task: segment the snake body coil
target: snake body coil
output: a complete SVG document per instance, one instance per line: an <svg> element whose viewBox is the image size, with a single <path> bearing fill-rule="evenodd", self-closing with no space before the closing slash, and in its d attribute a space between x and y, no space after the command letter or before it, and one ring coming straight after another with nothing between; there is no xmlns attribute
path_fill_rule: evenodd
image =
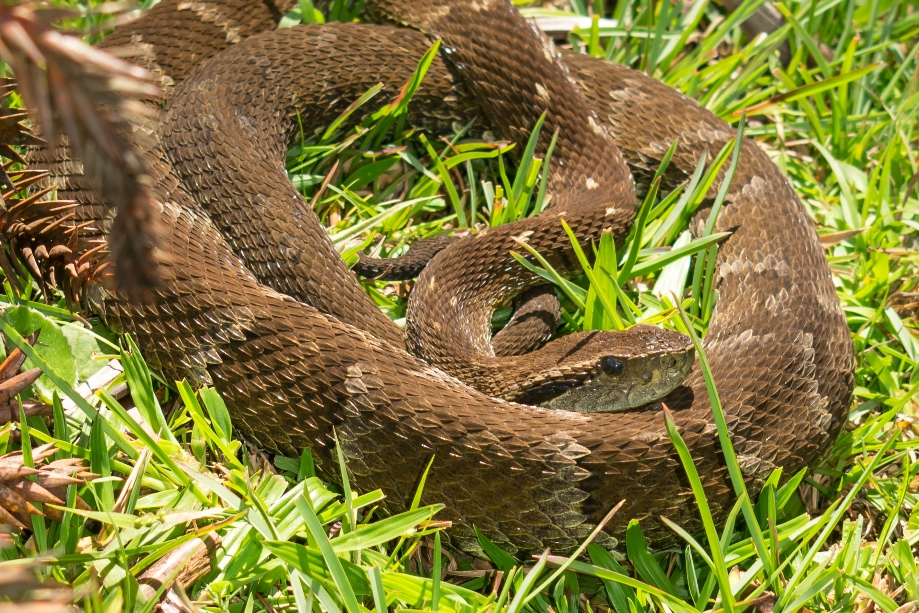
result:
<svg viewBox="0 0 919 613"><path fill-rule="evenodd" d="M432 40L419 31L385 26L333 24L273 30L287 6L259 0L196 1L164 0L137 21L120 27L105 45L140 44L172 95L163 117L160 148L148 154L172 252L166 284L153 305L135 306L117 296L103 277L89 289L90 303L113 329L133 334L151 365L171 376L219 388L240 430L265 448L291 455L308 446L329 467L336 432L358 489L383 488L395 509L410 504L417 478L434 455L423 499L446 503L452 538L463 549L478 549L473 525L510 552L570 551L620 498L628 502L599 540L610 547L631 519L639 519L648 537L662 543L671 535L657 519L661 514L691 530L700 526L684 474L666 432L659 403L626 414L583 414L495 401L404 351L401 332L374 307L336 253L318 220L284 175L284 156L298 118L308 130L320 130L378 81L392 97L409 78ZM505 1L455 2L420 0L407 7L397 0L371 3L376 19L409 24L444 38L445 57L436 58L410 108L414 122L422 128L443 129L481 113L496 131L519 142L548 107L546 135L562 127L551 183L558 196L546 215L457 242L436 257L417 285L412 310L422 310L409 342L432 363L462 375L465 367L488 368L487 317L500 291L525 289L534 283L514 267L500 268L515 240L525 240L569 271L577 265L559 220L567 219L585 245L607 228L621 240L634 214L633 182L644 185L675 138L680 142L664 182L671 187L683 180L705 153L718 151L734 134L728 125L662 83L621 66L566 52L562 64ZM716 276L719 295L705 345L742 469L752 487L777 466L790 473L814 461L833 439L842 425L852 389L852 344L815 229L785 178L754 144L746 141L716 229L734 232L719 250ZM699 468L712 507L721 514L732 498L702 375L697 370L666 400ZM77 216L103 231L108 223L92 191L68 163L44 153L65 194L82 202ZM427 301L433 293L458 299Z"/></svg>

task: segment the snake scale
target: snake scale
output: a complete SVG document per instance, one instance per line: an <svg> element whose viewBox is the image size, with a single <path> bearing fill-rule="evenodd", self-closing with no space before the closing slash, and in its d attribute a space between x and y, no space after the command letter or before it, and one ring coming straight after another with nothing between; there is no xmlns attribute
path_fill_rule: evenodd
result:
<svg viewBox="0 0 919 613"><path fill-rule="evenodd" d="M136 305L117 295L107 274L99 274L86 288L88 305L115 330L133 334L149 363L169 376L219 388L240 431L268 450L291 455L311 446L321 466L333 467L335 434L357 489L383 488L393 510L409 506L420 474L434 455L423 500L446 503L452 542L470 552L479 549L473 526L513 554L571 550L620 499L628 501L597 541L612 548L630 519L638 519L650 540L662 545L673 537L659 520L662 515L692 531L701 526L688 484L665 428L660 402L625 413L573 413L495 400L445 373L496 359L481 339L496 291L522 291L535 282L506 262L514 240L526 240L564 270L577 266L559 220L567 219L585 246L607 228L621 242L635 213L634 184L645 187L671 142L680 140L664 182L671 188L692 173L700 156L718 151L735 133L727 124L659 81L621 66L549 47L505 0L381 0L368 3L370 16L389 25L329 24L275 30L287 0L163 0L141 17L117 29L103 44L142 48L142 63L158 74L169 99L161 118L158 146L147 152L171 257L155 303ZM317 218L284 175L284 155L299 120L307 131L321 130L367 89L381 81L384 95L394 98L431 45L433 35L444 42L410 107L411 121L423 129L444 131L479 114L500 137L524 142L537 117L548 108L546 134L561 128L550 183L557 195L547 214L459 240L434 258L413 291L409 342L427 361L405 352L402 332L377 310L333 249ZM785 178L756 145L746 140L716 229L733 232L720 247L716 270L718 302L704 343L742 469L752 489L777 466L789 474L815 461L842 428L853 384L853 345L814 226ZM713 509L722 516L733 497L699 368L665 400L695 459ZM111 224L93 191L64 153L39 153L67 197L77 200L76 220L101 233Z"/></svg>

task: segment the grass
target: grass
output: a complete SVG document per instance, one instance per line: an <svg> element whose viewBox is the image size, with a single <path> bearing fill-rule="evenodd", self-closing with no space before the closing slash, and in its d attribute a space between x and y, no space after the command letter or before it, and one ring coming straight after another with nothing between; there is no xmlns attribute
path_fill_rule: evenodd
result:
<svg viewBox="0 0 919 613"><path fill-rule="evenodd" d="M903 0L816 0L779 6L789 23L771 35L750 42L737 26L760 2L748 1L728 17L711 2L676 3L622 0L612 10L617 26L572 33L571 45L649 73L684 92L759 142L783 169L818 225L855 344L857 365L855 396L844 432L814 470L771 478L754 501L735 478L738 500L724 525L715 525L679 433L669 430L697 498L704 534L687 534L674 524L685 546L651 552L637 524L632 524L618 557L590 544L577 560L546 554L537 560L516 560L482 537L488 565L450 551L441 542L436 504L387 517L380 506L386 492L352 492L343 465L335 487L316 478L308 449L301 458L275 458L272 464L235 438L232 423L218 394L158 380L127 340L114 339L97 324L90 330L57 303L43 304L33 285L17 297L7 287L0 327L10 346L18 346L47 373L32 390L55 405L55 420L27 419L20 429L24 448L56 440L62 457L85 457L101 477L86 487L71 486L62 521L37 520L29 541L14 535L1 554L0 570L40 558L36 576L74 587L74 596L87 611L153 610L158 591L144 589L146 575L158 561L194 538L220 538L210 571L182 585L199 610L245 612L315 609L331 613L386 609L564 613L612 608L617 611L911 611L919 597L919 461L917 445L919 230L917 107L919 103L919 9ZM332 127L316 141L301 140L287 156L291 180L311 199L346 260L363 248L394 256L418 239L451 229L490 226L541 210L544 161L527 146L402 132L403 105L369 94L354 109L375 113L354 130ZM692 240L685 227L717 167L733 163L731 146L674 193L651 188L629 241L617 251L608 237L599 241L596 262L581 277L562 282L545 266L540 274L559 282L566 330L621 327L648 320L703 335L714 303L710 280L716 234ZM125 373L111 384L127 383L135 409L130 411L104 390L87 402L73 391L109 358L119 358ZM406 290L402 285L367 281L367 291L394 320L404 316ZM17 425L0 426L0 453L16 447ZM571 0L566 9L592 15L601 3ZM21 336L41 325L41 344L33 351ZM288 20L316 19L308 0ZM690 287L701 300L668 301ZM506 154L512 145L525 150L518 166ZM784 66L776 52L786 42L792 54ZM725 439L725 456L732 473L739 470ZM333 10L348 20L349 3L338 2ZM79 511L72 503L78 493L92 509ZM77 406L65 418L61 397ZM529 16L548 9L525 8Z"/></svg>

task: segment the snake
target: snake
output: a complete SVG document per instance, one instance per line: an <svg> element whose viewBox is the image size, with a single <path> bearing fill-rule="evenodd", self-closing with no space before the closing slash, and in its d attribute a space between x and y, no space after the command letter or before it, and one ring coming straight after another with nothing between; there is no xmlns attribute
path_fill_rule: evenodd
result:
<svg viewBox="0 0 919 613"><path fill-rule="evenodd" d="M597 545L615 550L633 520L656 547L676 540L662 516L693 533L702 527L692 490L665 423L664 403L691 453L713 513L723 519L738 493L726 466L704 375L698 363L667 397L624 411L583 412L507 401L462 382L534 358L497 352L490 343L490 316L498 303L540 284L508 255L524 241L567 275L581 270L563 220L585 252L606 231L621 246L635 215L637 194L647 190L671 145L677 143L660 183L675 189L737 134L733 127L659 80L615 63L554 47L505 0L374 0L366 2L367 23L329 23L276 28L291 6L286 0L162 0L137 19L120 26L101 43L106 47L134 46L136 60L157 75L166 96L154 145L145 151L169 257L154 301L139 303L119 294L104 263L80 281L84 305L116 332L130 333L150 365L170 378L218 388L240 433L266 450L291 457L310 447L321 471L334 476L340 449L354 489L382 489L393 512L409 508L423 476L423 503L444 502L449 540L462 551L481 552L477 531L513 555L573 551L620 499L626 502L595 537ZM703 346L746 486L755 493L776 468L787 477L819 460L845 422L853 386L853 345L816 228L788 181L755 142L742 138L737 163L713 229L731 233L719 246L713 277L717 298ZM444 134L476 118L502 139L525 143L536 121L546 113L537 152L544 155L550 135L559 134L548 174L552 204L537 216L477 232L452 243L432 257L412 289L405 333L380 312L336 252L318 218L284 174L285 153L292 139L319 134L369 88L381 84L381 95L395 100L437 38L441 43L408 107L408 122L417 129ZM86 246L99 243L112 221L77 162L51 148L35 158L78 207L71 212ZM706 199L712 203L727 173L722 167Z"/></svg>

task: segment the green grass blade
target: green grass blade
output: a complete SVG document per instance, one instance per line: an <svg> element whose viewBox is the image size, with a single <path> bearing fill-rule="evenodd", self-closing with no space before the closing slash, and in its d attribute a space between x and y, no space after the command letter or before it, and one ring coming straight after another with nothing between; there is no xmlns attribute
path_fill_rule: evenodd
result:
<svg viewBox="0 0 919 613"><path fill-rule="evenodd" d="M348 613L362 613L351 582L342 565L342 561L338 558L315 513L308 499L300 496L296 501L296 505L302 516L312 538L312 542L316 544L321 553L326 566L337 588Z"/></svg>
<svg viewBox="0 0 919 613"><path fill-rule="evenodd" d="M689 450L678 430L671 413L665 404L663 410L668 434L679 456L694 496L711 553L711 557L690 537L687 541L707 563L712 570L719 584L721 597L721 603L725 610L729 612L734 610L734 601L727 568L711 510L700 478ZM684 533L684 539L689 536Z"/></svg>
<svg viewBox="0 0 919 613"><path fill-rule="evenodd" d="M371 524L362 525L350 532L342 534L331 542L334 551L338 554L376 546L404 536L409 532L414 532L419 525L432 518L435 513L442 509L445 505L433 505L382 519Z"/></svg>

